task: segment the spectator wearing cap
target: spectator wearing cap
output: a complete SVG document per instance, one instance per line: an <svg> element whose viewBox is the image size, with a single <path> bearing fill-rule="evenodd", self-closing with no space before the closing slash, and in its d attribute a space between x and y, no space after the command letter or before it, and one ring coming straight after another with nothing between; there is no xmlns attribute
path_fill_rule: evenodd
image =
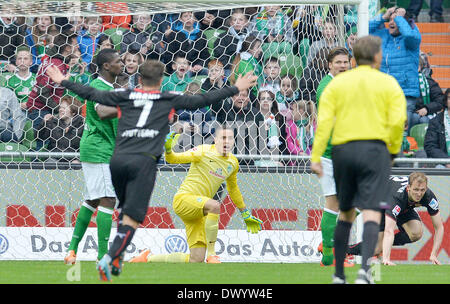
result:
<svg viewBox="0 0 450 304"><path fill-rule="evenodd" d="M431 118L435 116L436 113L441 112L444 108L446 103L445 96L442 91L438 83L431 77L432 73L432 70L428 61L428 57L425 53L421 52L419 62L419 81L421 97L416 104L416 111L412 114L411 118L411 122L414 125L424 123L428 123Z"/></svg>
<svg viewBox="0 0 450 304"><path fill-rule="evenodd" d="M180 16L179 20L173 24L171 28L165 32L163 40L167 45L167 50L162 57L164 62L167 64L172 62L174 54L181 52L185 54L185 56L191 63L190 73L194 74L201 73L206 73L205 68L210 57L205 36L202 32L199 25L192 12L183 12Z"/></svg>
<svg viewBox="0 0 450 304"><path fill-rule="evenodd" d="M171 67L173 71L169 76L164 76L163 81L161 87L161 91L184 92L187 86L192 80L192 79L189 75L190 62L186 59L182 53L180 53L175 55L175 57Z"/></svg>
<svg viewBox="0 0 450 304"><path fill-rule="evenodd" d="M163 42L163 34L155 30L155 29L152 25L152 19L150 15L146 14L132 15L133 24L130 29L123 34L123 39L120 48L121 55L122 54L128 51L135 52L140 52L145 58L158 59L165 50L165 45Z"/></svg>

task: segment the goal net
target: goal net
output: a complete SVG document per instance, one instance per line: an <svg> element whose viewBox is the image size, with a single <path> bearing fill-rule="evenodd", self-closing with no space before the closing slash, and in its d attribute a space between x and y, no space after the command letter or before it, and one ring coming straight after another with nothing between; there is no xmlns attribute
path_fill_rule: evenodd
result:
<svg viewBox="0 0 450 304"><path fill-rule="evenodd" d="M234 129L236 144L234 152L240 162L238 182L246 204L251 213L263 221L261 233L254 235L246 233L244 222L224 188L214 196L221 204L218 241L215 248L223 261L249 262L317 262L321 259L316 249L321 242L320 223L324 200L318 179L309 172L309 158L316 125L318 84L328 72L327 55L333 47L344 46L351 52L358 28L358 1L248 1L244 4L221 1L130 1L119 2L89 1L0 1L0 102L1 106L0 141L0 260L62 260L66 253L79 209L84 200L85 184L79 160L79 152L86 114L85 100L46 79L42 67L56 56L63 62L73 81L88 84L99 77L96 55L102 48L114 48L120 53L125 69L114 81L114 87L139 88L138 66L146 59L158 59L167 66L161 91L177 91L186 94L196 94L233 84L238 75L250 70L258 76L258 85L250 90L228 99L219 105L195 111L178 110L172 118L172 130L182 133L175 151L185 151L198 145L213 143L213 134L219 123L226 122ZM156 184L146 217L127 251L127 259L148 247L155 253L188 252L183 223L172 210L172 199L188 170L187 165L170 165L161 160ZM95 212L78 250L78 260L95 260L97 248ZM370 5L366 14L377 10ZM111 241L116 233L114 223Z"/></svg>

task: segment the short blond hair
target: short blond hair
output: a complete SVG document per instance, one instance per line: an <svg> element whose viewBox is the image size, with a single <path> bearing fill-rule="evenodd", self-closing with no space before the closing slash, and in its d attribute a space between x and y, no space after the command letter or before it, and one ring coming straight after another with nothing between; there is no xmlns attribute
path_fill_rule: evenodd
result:
<svg viewBox="0 0 450 304"><path fill-rule="evenodd" d="M426 183L427 185L428 181L426 174L422 172L414 172L410 174L408 178L408 184L411 185L415 182L417 181L419 184Z"/></svg>

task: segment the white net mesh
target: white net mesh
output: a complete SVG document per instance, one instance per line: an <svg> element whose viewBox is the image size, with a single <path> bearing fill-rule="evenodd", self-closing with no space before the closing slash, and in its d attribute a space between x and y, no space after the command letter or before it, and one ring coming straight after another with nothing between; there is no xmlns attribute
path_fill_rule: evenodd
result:
<svg viewBox="0 0 450 304"><path fill-rule="evenodd" d="M14 1L7 3L0 1L1 119L1 187L4 191L0 198L0 235L8 241L9 249L0 252L0 259L62 259L67 248L78 210L84 198L84 181L78 158L78 153L86 115L84 100L48 81L42 70L50 61L59 58L75 81L88 84L97 77L96 55L102 48L114 48L121 54L125 69L115 80L115 87L139 87L137 68L145 59L158 59L166 64L167 72L162 85L162 91L177 91L194 94L232 84L238 75L250 70L259 76L257 87L226 100L223 104L195 111L179 111L171 128L183 134L175 151L183 151L200 144L211 143L216 123L227 122L234 128L236 137L235 153L240 159L239 185L247 205L253 214L264 221L263 232L256 236L243 234L244 223L224 190L215 197L222 202L218 251L227 261L319 261L316 249L320 239L319 227L323 202L322 192L316 177L306 171L316 125L316 97L318 84L328 72L327 53L336 46L347 47L351 53L351 44L356 36L356 5L255 5L179 2L134 2L112 3L84 1ZM182 249L172 244L175 235L184 236L182 223L172 210L171 201L188 170L186 166L172 166L163 162L145 222L128 251L131 255L150 245L155 253ZM80 259L95 259L96 233L89 229L84 240L80 245ZM94 214L90 227L96 227Z"/></svg>

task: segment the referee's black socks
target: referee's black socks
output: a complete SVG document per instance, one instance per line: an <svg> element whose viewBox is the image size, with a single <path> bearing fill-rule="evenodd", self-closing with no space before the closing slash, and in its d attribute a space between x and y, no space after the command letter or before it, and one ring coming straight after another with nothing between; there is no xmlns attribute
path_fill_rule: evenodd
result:
<svg viewBox="0 0 450 304"><path fill-rule="evenodd" d="M361 250L362 259L362 263L361 268L367 272L370 268L370 263L369 259L373 257L378 240L379 224L373 221L368 221L364 223Z"/></svg>
<svg viewBox="0 0 450 304"><path fill-rule="evenodd" d="M413 243L412 242L408 235L405 231L401 231L397 233L396 233L394 237L393 246L401 246L406 244ZM361 252L362 242L355 244L349 246L347 253L353 255L361 255Z"/></svg>
<svg viewBox="0 0 450 304"><path fill-rule="evenodd" d="M114 239L108 254L111 258L113 260L118 257L121 253L125 251L128 245L130 244L136 230L132 227L127 225L122 225L120 224L117 230L117 233Z"/></svg>
<svg viewBox="0 0 450 304"><path fill-rule="evenodd" d="M335 276L342 278L340 279L345 279L344 272L344 261L347 253L349 237L352 225L352 223L344 221L338 220L335 230L334 237L335 259L336 259Z"/></svg>

